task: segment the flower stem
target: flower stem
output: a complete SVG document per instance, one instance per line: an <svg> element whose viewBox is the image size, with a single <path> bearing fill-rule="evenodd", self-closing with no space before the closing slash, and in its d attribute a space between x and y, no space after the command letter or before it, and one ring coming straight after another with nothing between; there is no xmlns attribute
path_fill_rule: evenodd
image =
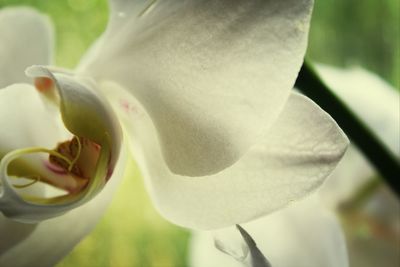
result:
<svg viewBox="0 0 400 267"><path fill-rule="evenodd" d="M320 78L309 63L305 62L301 69L295 85L299 90L313 100L323 109L331 115L336 121L352 141L363 153L366 157L375 167L380 173L385 181L398 196L400 196L400 183L398 183L398 177L400 173L400 165L398 159L389 151L385 147L385 146L363 122L344 104Z"/></svg>

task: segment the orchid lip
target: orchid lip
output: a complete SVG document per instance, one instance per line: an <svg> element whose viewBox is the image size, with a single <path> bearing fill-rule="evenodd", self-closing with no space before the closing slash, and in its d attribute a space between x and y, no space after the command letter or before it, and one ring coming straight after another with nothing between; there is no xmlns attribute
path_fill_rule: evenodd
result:
<svg viewBox="0 0 400 267"><path fill-rule="evenodd" d="M96 158L96 167L93 172L93 176L87 179L73 175L72 171L75 164L80 164L81 157L84 150L73 159L69 159L67 155L61 153L56 150L52 150L40 147L27 148L14 150L5 155L0 162L0 207L4 215L18 221L31 223L54 217L66 212L70 209L91 198L99 190L104 187L106 180L105 175L108 171L105 159L107 152L98 154ZM11 181L20 177L9 175L8 168L11 162L24 156L38 153L46 153L50 155L49 157L54 157L63 161L67 165L56 165L56 171L50 180L48 176L41 176L36 174L22 177L31 181L24 184L16 184ZM19 193L18 190L34 185L39 182L57 187L67 192L67 194L49 198L45 198L25 193ZM62 183L64 178L68 178L76 182L73 188ZM61 172L61 168L67 174L57 175L56 172ZM49 159L45 166L48 167L51 163Z"/></svg>
<svg viewBox="0 0 400 267"><path fill-rule="evenodd" d="M65 190L71 194L76 194L84 190L88 183L90 177L83 177L90 174L92 172L81 168L92 168L94 169L98 159L99 151L97 146L93 149L94 153L92 153L88 156L86 145L82 145L80 139L75 137L70 141L67 141L59 144L55 150L51 150L39 147L27 148L11 152L7 155L12 158L10 162L24 155L36 153L45 153L49 154L49 160L44 161L43 163L47 170L54 174L53 178L50 178L46 175L33 174L23 177L32 181L31 182L21 186L21 185L12 184L13 187L17 189L28 187L38 182L46 183L60 189ZM73 152L75 154L67 154L71 152L71 150L59 149L63 146L65 149L66 144L73 148L77 143L77 150ZM82 164L82 156L83 154L85 163L88 162L88 158L90 155L92 162L89 164ZM74 185L68 184L62 180L68 179L74 181ZM2 161L7 162L7 156L2 159ZM85 141L84 144L90 144L90 141ZM15 178L19 178L16 176L9 176ZM8 173L7 168L6 171Z"/></svg>

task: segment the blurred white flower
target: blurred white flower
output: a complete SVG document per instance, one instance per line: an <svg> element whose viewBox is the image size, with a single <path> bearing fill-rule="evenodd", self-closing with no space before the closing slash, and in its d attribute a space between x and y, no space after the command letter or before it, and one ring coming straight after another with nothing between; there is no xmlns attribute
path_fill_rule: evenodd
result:
<svg viewBox="0 0 400 267"><path fill-rule="evenodd" d="M399 251L400 247L400 203L399 198L383 185L378 186L375 191L371 191L369 196L365 198L365 188L379 179L379 175L374 168L356 147L351 145L336 169L323 185L320 191L321 197L328 206L338 210L344 203L346 208L342 215L346 233L350 263L351 267L370 267L375 266L394 267L400 265ZM317 70L322 77L336 93L365 123L388 149L399 159L400 155L400 96L398 91L386 82L376 75L358 67L354 67L350 69L338 69L321 65ZM363 196L364 201L349 210L347 206L357 204L357 194Z"/></svg>
<svg viewBox="0 0 400 267"><path fill-rule="evenodd" d="M291 205L266 217L242 225L253 238L260 250L268 260L272 267L344 267L349 266L345 242L341 228L333 213L329 212L321 203L318 194ZM241 243L242 238L236 229L225 229L213 232L194 232L191 243L190 263L192 267L216 267L220 266L239 267L247 266L252 267L250 257L247 246ZM231 253L234 257L214 248L214 240L219 246Z"/></svg>
<svg viewBox="0 0 400 267"><path fill-rule="evenodd" d="M112 174L120 152L121 144L120 124L123 128L157 209L170 221L187 227L209 229L249 221L281 208L293 200L301 198L318 188L340 160L349 141L331 118L309 99L291 91L305 53L312 0L258 1L116 1L111 1L111 14L107 30L74 71L36 65L28 68L25 73L34 78L35 86L13 83L27 80L21 76L24 68L33 64L51 64L51 28L45 18L28 8L6 9L0 12L0 71L11 74L0 78L0 106L0 120L3 126L0 130L0 172L1 178L0 209L5 216L24 222L44 222L34 225L22 225L1 216L1 232L8 231L11 237L1 243L0 265L27 266L33 256L41 266L54 264L89 230L101 213L110 197L119 178ZM74 225L80 216L81 227L65 231L64 225ZM45 193L52 190L44 183L58 188L57 195ZM53 242L67 234L66 242ZM50 219L74 208L76 209L60 217ZM13 239L13 232L25 233ZM20 45L29 42L29 50Z"/></svg>
<svg viewBox="0 0 400 267"><path fill-rule="evenodd" d="M371 130L386 147L390 151L398 158L400 158L400 97L398 92L386 82L376 75L359 67L354 67L350 69L339 69L323 65L319 65L317 70L321 77L329 86ZM360 187L372 179L377 175L373 167L357 148L353 145L351 145L343 158L321 189L321 195L324 200L329 206L334 208L341 202L345 201L355 194Z"/></svg>

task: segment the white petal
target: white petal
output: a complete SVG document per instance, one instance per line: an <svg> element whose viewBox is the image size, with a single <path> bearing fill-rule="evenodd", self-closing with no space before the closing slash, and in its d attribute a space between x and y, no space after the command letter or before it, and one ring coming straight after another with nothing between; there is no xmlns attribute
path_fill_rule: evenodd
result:
<svg viewBox="0 0 400 267"><path fill-rule="evenodd" d="M72 250L75 245L86 235L91 231L104 212L110 202L117 187L122 179L125 166L125 153L122 152L114 174L101 193L88 203L62 216L52 219L44 221L38 224L25 224L16 222L8 219L0 214L0 231L2 234L0 241L0 266L27 267L31 267L33 263L37 266L45 267L54 265Z"/></svg>
<svg viewBox="0 0 400 267"><path fill-rule="evenodd" d="M263 131L272 125L285 104L302 62L306 47L312 0L265 1L261 0L185 1L166 0L162 1L113 1L111 21L102 43L97 46L97 57L80 68L98 79L107 79L116 81L129 90L142 104L150 115L156 127L165 161L172 172L183 175L198 176L213 174L235 163L260 137Z"/></svg>
<svg viewBox="0 0 400 267"><path fill-rule="evenodd" d="M19 7L17 8L6 8L0 10L0 88L19 82L27 82L30 80L24 75L24 70L29 66L35 64L41 64L46 65L51 64L53 49L53 29L48 18L31 8L25 7Z"/></svg>
<svg viewBox="0 0 400 267"><path fill-rule="evenodd" d="M232 257L236 260L240 262L245 263L249 256L250 249L236 227L228 227L230 228L225 228L213 232L214 241L214 245L217 249L226 254ZM193 232L196 233L198 232Z"/></svg>
<svg viewBox="0 0 400 267"><path fill-rule="evenodd" d="M303 200L264 218L248 223L243 226L255 240L257 246L266 257L273 267L344 267L348 266L348 259L344 237L338 222L335 217L321 206L316 198L312 198ZM206 232L195 232L191 242L190 262L192 267L218 267L220 266L239 267L245 266L231 257L218 251L213 244L213 234ZM238 232L231 232L232 236L230 240L234 241ZM226 242L229 242L229 237L225 237Z"/></svg>
<svg viewBox="0 0 400 267"><path fill-rule="evenodd" d="M338 69L331 67L320 65L318 71L323 79L334 91L363 121L386 146L395 155L400 159L400 95L393 87L374 74L360 68L346 69ZM373 177L375 171L371 165L355 146L351 146L338 166L322 189L322 194L323 198L329 205L334 206L352 196L359 188Z"/></svg>
<svg viewBox="0 0 400 267"><path fill-rule="evenodd" d="M11 163L17 158L28 153L38 152L38 148L31 148L36 145L36 141L46 149L52 149L57 143L67 141L61 136L57 136L52 128L46 126L50 124L54 129L54 124L47 122L46 118L54 118L46 112L54 112L54 109L46 109L38 96L33 94L38 92L33 87L19 84L7 88L0 91L6 117L1 117L2 128L1 135L8 139L2 139L1 147L0 176L1 180L0 195L0 210L5 216L24 222L35 222L57 216L86 202L96 195L103 187L112 173L118 157L121 143L120 129L111 110L98 94L91 89L95 85L76 77L60 73L52 73L44 67L37 66L27 69L30 75L40 79L50 79L50 87L45 90L56 90L60 98L60 110L65 127L76 136L83 138L99 145L98 154L93 163L93 170L89 170L91 174L87 178L87 185L77 192L59 197L43 198L43 196L37 196L33 199L29 196L25 196L17 193L10 178L16 174L10 173ZM34 173L29 172L24 175L33 175L43 177L60 187L58 183L62 184L61 188L68 189L68 185L63 178L73 178L69 173L66 177L52 172L44 160L39 159L34 162L29 162ZM13 136L12 132L24 131L26 133ZM48 140L42 141L48 134L52 144L48 144ZM84 165L88 166L89 162L85 159ZM59 130L60 126L59 120L56 129ZM41 147L39 152L46 152ZM31 90L25 94L24 90ZM50 133L45 132L48 128ZM31 115L34 119L30 120ZM18 113L22 111L27 113Z"/></svg>
<svg viewBox="0 0 400 267"><path fill-rule="evenodd" d="M292 94L284 110L269 132L264 137L263 142L253 147L241 160L231 167L215 175L195 178L175 175L169 171L162 157L152 122L138 103L124 95L120 95L116 87L108 86L110 92L109 96L117 98L113 101L117 103L119 96L121 118L130 134L133 145L133 151L156 206L163 215L174 223L188 227L206 229L221 227L251 220L278 209L286 205L291 201L305 196L318 187L335 166L343 154L348 142L345 136L332 119L316 105L307 98L297 94Z"/></svg>

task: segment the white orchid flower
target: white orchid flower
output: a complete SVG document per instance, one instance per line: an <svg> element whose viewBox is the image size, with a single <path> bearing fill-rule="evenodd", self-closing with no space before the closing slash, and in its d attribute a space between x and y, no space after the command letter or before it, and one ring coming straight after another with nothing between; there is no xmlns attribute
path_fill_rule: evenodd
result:
<svg viewBox="0 0 400 267"><path fill-rule="evenodd" d="M338 69L322 65L317 68L322 77L375 134L386 147L390 151L398 158L400 158L400 95L392 86L376 75L358 67L354 67L350 69ZM365 201L364 205L353 211L349 216L347 211L345 219L348 250L351 266L398 266L400 262L399 254L400 234L400 203L398 197L385 187L381 186ZM360 191L364 186L378 177L378 173L356 147L350 146L338 166L321 188L320 194L325 203L330 207L337 208L342 204L354 199L354 195ZM363 234L359 234L362 229Z"/></svg>
<svg viewBox="0 0 400 267"><path fill-rule="evenodd" d="M334 214L324 207L318 195L314 195L309 198L297 202L292 205L263 218L241 225L253 238L258 248L267 259L271 267L334 267L338 266L343 267L349 266L345 240L340 226ZM239 267L254 267L260 265L252 264L250 248L243 240L238 231L232 227L213 232L194 232L191 242L190 251L190 267L216 267L220 266Z"/></svg>
<svg viewBox="0 0 400 267"><path fill-rule="evenodd" d="M118 161L121 145L120 124L125 131L156 207L170 221L190 228L209 229L249 221L281 208L293 200L304 197L321 185L343 155L348 141L336 123L311 100L291 91L305 53L312 0L263 1L111 1L111 13L108 28L74 72L38 64L28 68L25 72L34 79L35 86L11 83L27 81L19 75L25 65L49 63L52 39L47 20L29 9L5 9L0 14L0 70L12 74L0 79L0 84L7 87L0 90L0 119L4 127L0 131L1 184L0 209L5 216L21 222L41 222L13 244L8 246L0 259L2 263L26 251L29 245L36 247L28 255L38 257L58 245L55 253L43 265L52 264L69 249L70 245L56 244L44 236L46 226L53 237L65 235L65 228L56 229L60 221L73 223L75 216L98 216L93 203L113 193L111 182L119 180L111 175ZM47 197L40 191L45 184L61 189L64 194ZM77 230L66 243L76 242L86 233ZM21 224L2 218L5 231ZM33 55L25 55L26 51L20 44L29 42ZM37 183L20 191L21 182L32 181ZM30 259L15 259L22 267Z"/></svg>

